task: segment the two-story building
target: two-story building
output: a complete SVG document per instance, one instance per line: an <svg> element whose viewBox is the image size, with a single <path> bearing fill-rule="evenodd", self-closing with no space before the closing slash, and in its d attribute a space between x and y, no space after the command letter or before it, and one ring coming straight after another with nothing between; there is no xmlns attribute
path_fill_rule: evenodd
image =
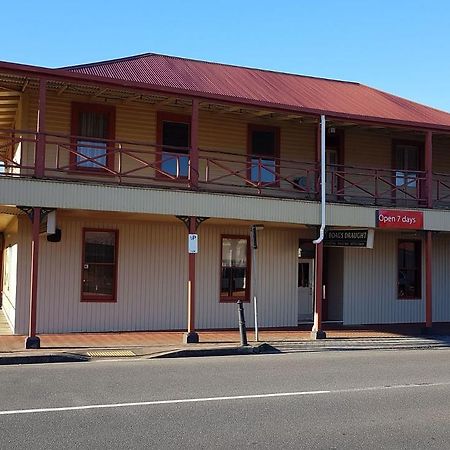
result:
<svg viewBox="0 0 450 450"><path fill-rule="evenodd" d="M2 311L14 333L28 335L27 347L39 346L38 333L152 330L187 330L189 342L198 339L195 330L235 328L237 299L247 302L247 322L253 327L253 301L257 298L259 327L291 327L309 323L320 338L324 319L348 325L423 323L429 330L434 322L450 322L450 210L450 114L360 84L151 54L57 69L0 62L0 227ZM252 249L250 226L257 225L258 249ZM326 221L324 240L315 244L324 216ZM326 203L323 217L322 185Z"/></svg>

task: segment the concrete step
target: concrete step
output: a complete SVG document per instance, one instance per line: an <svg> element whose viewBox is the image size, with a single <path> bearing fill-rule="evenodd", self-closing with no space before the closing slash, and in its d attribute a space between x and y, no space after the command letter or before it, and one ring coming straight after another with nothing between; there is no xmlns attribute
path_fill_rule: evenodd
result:
<svg viewBox="0 0 450 450"><path fill-rule="evenodd" d="M345 351L360 350L383 349L387 350L406 349L450 348L450 336L440 336L438 337L410 337L388 338L341 339L329 339L310 341L284 342L269 342L270 345L280 352L308 352L331 351Z"/></svg>

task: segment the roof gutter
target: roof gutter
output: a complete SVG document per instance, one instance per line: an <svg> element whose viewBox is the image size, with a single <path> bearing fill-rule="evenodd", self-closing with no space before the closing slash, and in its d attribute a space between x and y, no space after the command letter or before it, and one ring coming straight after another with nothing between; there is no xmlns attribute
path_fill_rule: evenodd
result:
<svg viewBox="0 0 450 450"><path fill-rule="evenodd" d="M325 143L326 135L326 119L325 115L321 115L320 120L320 128L321 168L321 222L319 236L316 240L313 241L314 244L319 244L323 241L324 237L325 228L326 222L326 147Z"/></svg>

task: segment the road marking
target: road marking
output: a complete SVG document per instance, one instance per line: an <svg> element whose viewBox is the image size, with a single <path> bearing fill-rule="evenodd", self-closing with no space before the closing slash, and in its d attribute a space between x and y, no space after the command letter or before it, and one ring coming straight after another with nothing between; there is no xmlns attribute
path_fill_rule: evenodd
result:
<svg viewBox="0 0 450 450"><path fill-rule="evenodd" d="M9 415L58 412L101 409L107 409L129 407L134 407L164 405L193 403L212 402L241 400L246 399L257 399L304 396L331 394L340 394L356 392L373 391L414 388L432 387L450 385L450 381L440 383L424 383L408 384L385 386L378 386L359 388L354 388L335 390L321 390L257 394L242 395L179 399L121 403L85 405L81 406L56 407L0 411L0 416Z"/></svg>

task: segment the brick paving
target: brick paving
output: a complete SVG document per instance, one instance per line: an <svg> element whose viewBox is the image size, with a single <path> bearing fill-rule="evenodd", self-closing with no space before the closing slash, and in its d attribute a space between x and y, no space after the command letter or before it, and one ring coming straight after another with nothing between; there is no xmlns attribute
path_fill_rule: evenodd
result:
<svg viewBox="0 0 450 450"><path fill-rule="evenodd" d="M40 335L42 349L58 351L62 350L69 351L77 349L110 348L146 348L148 353L177 349L183 347L182 340L183 332L172 331L168 332L127 332L44 334ZM376 329L333 329L327 331L327 339L363 339L404 337L420 335L420 326L398 326L380 327ZM259 331L259 341L266 342L302 342L310 340L310 331L294 329L288 330L273 330ZM239 331L199 331L201 345L213 346L239 345ZM25 336L11 335L0 335L0 352L14 352L23 351ZM251 344L254 340L254 333L249 330L248 337Z"/></svg>

